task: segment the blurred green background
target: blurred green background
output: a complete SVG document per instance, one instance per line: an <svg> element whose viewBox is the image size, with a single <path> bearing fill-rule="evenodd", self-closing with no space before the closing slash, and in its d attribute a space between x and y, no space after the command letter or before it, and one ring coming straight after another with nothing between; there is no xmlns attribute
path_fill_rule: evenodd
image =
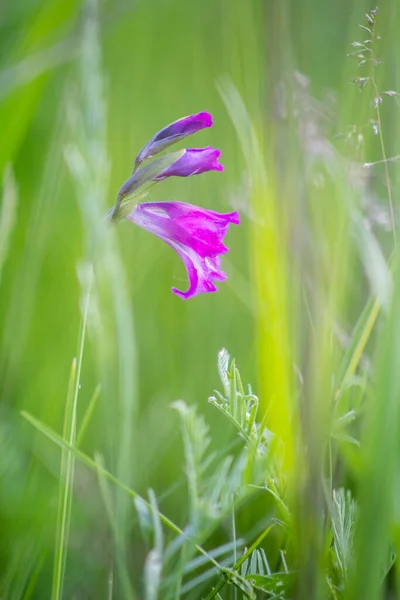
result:
<svg viewBox="0 0 400 600"><path fill-rule="evenodd" d="M101 453L109 470L142 495L152 486L164 513L183 527L188 512L184 479L184 460L179 419L169 405L178 398L197 405L211 427L212 446L219 449L229 446L234 433L207 400L218 383L216 353L225 346L238 363L244 383L250 382L265 411L271 402L271 427L287 443L287 472L296 471L297 426L311 455L320 451L325 440L330 402L354 325L371 296L385 303L390 285L389 260L393 247L385 165L363 171L362 163L382 160L382 147L370 121L377 118L370 91L351 83L360 73L351 43L366 35L358 27L372 7L367 1L183 0L116 0L109 2L6 0L0 8L0 173L4 174L2 209L10 212L11 225L3 230L0 251L0 597L5 598L51 598L60 460L60 450L20 416L23 409L61 433L71 367L77 348L88 261L93 260L96 279L89 314L78 402L78 426L98 386L100 393L81 446L86 454ZM124 221L112 233L103 228L102 217L114 203L117 191L130 174L136 154L155 132L177 118L205 110L213 113L214 127L198 133L188 145L220 147L225 171L186 179L169 179L151 190L153 200L180 200L221 212L240 211L241 223L226 235L230 251L222 261L229 278L216 294L202 295L186 302L171 294L171 286L185 289L186 273L178 257L160 240ZM65 598L105 598L110 567L122 559L131 578L131 590L117 583L113 597L144 597L140 589L145 551L136 532L132 501L116 496L115 513L120 533L114 539L95 474L77 463L64 594ZM399 49L400 9L396 0L388 0L379 7L379 90L399 90ZM386 384L394 400L381 408L396 437L397 423L396 335L391 341L383 320L378 339L369 331L369 353L360 366L379 353L373 378L377 398ZM363 470L365 457L344 443L339 448L338 482L362 491L365 485L378 486L379 459L369 481ZM398 153L400 133L396 98L384 97L381 112L387 158ZM399 468L395 457L379 494L391 499ZM391 504L380 531L396 530L399 504ZM266 509L262 502L241 518L248 531ZM396 163L389 163L392 199L395 205L398 186ZM305 396L303 416L290 416L299 396ZM371 438L378 444L388 422L384 419ZM294 372L301 372L301 393Z"/></svg>

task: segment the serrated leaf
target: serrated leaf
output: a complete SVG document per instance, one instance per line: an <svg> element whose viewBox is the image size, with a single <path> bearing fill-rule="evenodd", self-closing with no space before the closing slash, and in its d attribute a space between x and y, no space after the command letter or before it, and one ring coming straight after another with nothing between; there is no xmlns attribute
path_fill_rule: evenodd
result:
<svg viewBox="0 0 400 600"><path fill-rule="evenodd" d="M333 533L333 545L337 561L342 575L343 583L346 581L350 563L352 558L354 539L354 534L357 512L357 506L355 501L352 497L350 491L341 488L333 491L331 517L331 522Z"/></svg>

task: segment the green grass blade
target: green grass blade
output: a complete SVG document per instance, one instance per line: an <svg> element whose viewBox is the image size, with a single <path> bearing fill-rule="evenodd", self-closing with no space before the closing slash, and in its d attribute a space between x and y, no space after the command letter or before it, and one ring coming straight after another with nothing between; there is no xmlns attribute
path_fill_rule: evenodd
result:
<svg viewBox="0 0 400 600"><path fill-rule="evenodd" d="M271 525L262 532L253 543L242 556L237 561L231 569L224 568L224 572L234 574L238 572L242 564L250 557L254 550L258 548L262 542L272 529L274 525ZM211 600L216 597L220 590L223 588L227 581L224 577L210 592L207 596L205 600Z"/></svg>
<svg viewBox="0 0 400 600"><path fill-rule="evenodd" d="M76 447L80 446L88 427L93 414L97 405L97 403L100 397L101 389L100 385L98 385L95 390L92 396L83 418L76 437Z"/></svg>
<svg viewBox="0 0 400 600"><path fill-rule="evenodd" d="M73 468L70 458L70 453L62 448L61 457L60 476L56 532L55 555L53 572L52 595L52 600L56 600L62 596L62 590L65 566L68 522L70 513L70 508L72 489L71 489L73 473ZM72 413L74 390L74 384L76 376L76 358L72 363L65 413L63 431L63 437L70 437L73 417Z"/></svg>
<svg viewBox="0 0 400 600"><path fill-rule="evenodd" d="M62 448L59 496L55 556L52 590L52 600L60 600L62 596L69 532L71 512L75 458L72 452ZM82 365L85 341L86 329L90 298L91 279L90 278L86 294L78 344L77 359L73 361L66 407L63 436L67 439L71 447L75 445L76 434L77 409Z"/></svg>
<svg viewBox="0 0 400 600"><path fill-rule="evenodd" d="M395 507L394 503L397 493L397 475L399 467L398 444L400 429L400 374L398 360L400 352L400 279L397 270L392 306L381 332L374 376L376 392L369 397L367 416L361 441L363 452L359 475L360 490L359 495L360 514L355 543L356 568L352 571L347 598L353 600L378 600L381 596L381 586L389 552L389 542Z"/></svg>
<svg viewBox="0 0 400 600"><path fill-rule="evenodd" d="M101 493L106 510L115 544L117 561L120 561L120 578L124 596L128 600L133 600L135 596L133 590L129 577L128 571L125 567L124 563L118 555L118 550L120 546L120 541L121 533L119 530L115 514L114 499L111 491L109 488L107 479L101 474L105 471L103 458L99 454L95 454L95 462L98 468L97 474Z"/></svg>
<svg viewBox="0 0 400 600"><path fill-rule="evenodd" d="M373 298L370 298L359 318L353 331L350 342L343 357L338 373L337 379L339 387L352 378L355 374L379 314L381 309L381 303Z"/></svg>
<svg viewBox="0 0 400 600"><path fill-rule="evenodd" d="M50 428L45 425L26 411L21 411L21 415L25 419L34 427L49 439L62 449L67 450L75 455L75 457L96 473L104 477L116 486L132 499L138 499L151 510L153 510L151 503L147 502L142 496L131 489L106 469L98 465L95 461L73 446ZM174 532L184 537L193 544L196 549L202 554L215 566L219 569L219 563L205 550L201 546L197 544L177 525L163 513L159 512L158 515L163 524Z"/></svg>

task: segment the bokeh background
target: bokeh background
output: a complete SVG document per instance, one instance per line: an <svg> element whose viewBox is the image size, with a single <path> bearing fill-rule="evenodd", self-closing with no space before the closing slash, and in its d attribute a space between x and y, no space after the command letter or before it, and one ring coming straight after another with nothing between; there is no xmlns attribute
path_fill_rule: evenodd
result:
<svg viewBox="0 0 400 600"><path fill-rule="evenodd" d="M210 426L212 448L227 448L235 433L207 399L220 384L216 367L217 353L225 347L235 359L243 378L261 398L262 411L270 410L271 427L287 445L283 469L296 471L296 429L302 428L309 454L318 457L330 425L331 400L356 321L372 297L387 307L393 288L389 264L394 246L385 164L365 170L362 163L382 160L382 143L374 128L377 117L373 90L353 83L362 73L351 42L364 38L365 13L375 7L364 1L216 0L3 1L0 10L0 172L3 176L2 223L0 246L0 591L1 598L51 598L52 581L61 450L21 416L23 410L61 434L72 362L77 355L81 316L92 262L95 272L81 372L77 420L79 426L91 402L96 403L80 445L88 457L100 452L109 470L141 495L153 488L163 512L183 527L188 513L180 423L170 404L179 398L196 405ZM179 117L206 110L213 114L214 126L197 134L188 145L220 147L225 171L184 179L172 178L151 189L153 200L180 200L221 212L240 211L241 227L231 227L226 240L231 251L222 260L229 279L214 293L183 301L171 293L171 287L185 288L187 275L177 255L160 240L125 221L109 232L102 219L131 170L136 154L156 131ZM105 598L110 573L119 559L126 567L131 585L115 584L113 597L143 597L142 573L146 552L136 530L132 500L115 495L116 536L95 474L77 462L64 590L64 598ZM393 314L390 328L379 315L377 331L370 329L352 375L372 371L384 418L371 440L391 439L394 456L398 451L397 338L388 336L398 322ZM379 59L376 76L380 90L399 90L400 9L396 0L386 0L379 6ZM363 491L363 456L344 436L337 446L339 484ZM399 153L400 130L396 97L382 98L380 130L384 136L386 158ZM392 498L398 464L394 458L383 482L374 481L385 461L383 456L368 481L380 497ZM239 517L245 532L269 507L263 500ZM394 516L400 505L389 501L390 506L376 536L398 529ZM397 222L398 167L388 162L394 218ZM291 422L291 415L300 395L305 397L303 414ZM386 384L394 400L385 409Z"/></svg>

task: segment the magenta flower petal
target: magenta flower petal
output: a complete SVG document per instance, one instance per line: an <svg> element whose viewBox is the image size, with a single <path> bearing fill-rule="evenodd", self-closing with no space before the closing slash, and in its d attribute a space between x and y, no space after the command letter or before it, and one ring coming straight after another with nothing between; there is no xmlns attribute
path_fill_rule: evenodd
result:
<svg viewBox="0 0 400 600"><path fill-rule="evenodd" d="M209 146L204 148L193 148L185 150L185 154L170 166L160 173L155 179L160 180L172 176L186 177L202 173L210 170L223 171L223 165L218 162L221 152L219 150Z"/></svg>
<svg viewBox="0 0 400 600"><path fill-rule="evenodd" d="M174 143L202 129L210 127L213 125L212 117L210 113L204 111L199 113L187 116L172 123L159 131L143 148L138 155L135 162L136 166L155 155Z"/></svg>
<svg viewBox="0 0 400 600"><path fill-rule="evenodd" d="M214 281L222 281L226 280L226 275L220 268L220 255L226 253L229 249L224 245L223 240L231 223L239 224L240 220L238 212L222 214L180 202L154 202L138 204L126 218L162 239L178 253L185 265L189 279L189 289L185 292L172 288L173 292L182 298L187 299L201 293L217 291Z"/></svg>

